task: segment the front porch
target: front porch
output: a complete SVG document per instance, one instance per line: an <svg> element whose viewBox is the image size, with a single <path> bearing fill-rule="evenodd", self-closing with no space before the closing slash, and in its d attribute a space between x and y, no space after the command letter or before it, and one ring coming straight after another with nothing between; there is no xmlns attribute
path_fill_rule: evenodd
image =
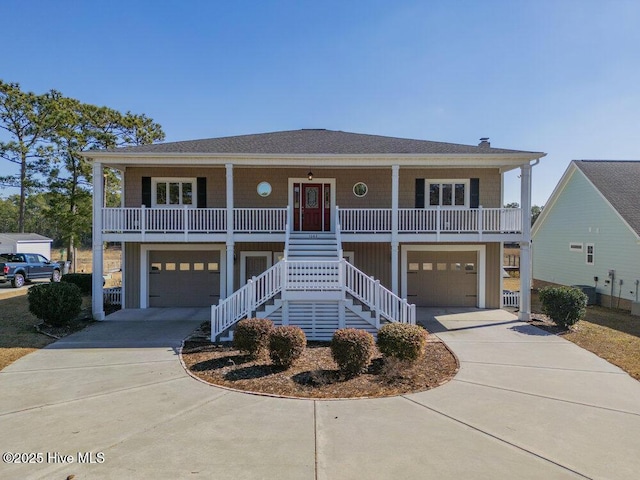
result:
<svg viewBox="0 0 640 480"><path fill-rule="evenodd" d="M399 240L406 241L496 241L515 242L522 239L522 208L455 208L439 207L431 209L405 208L335 208L331 214L330 231L336 231L336 219L345 241L358 241L366 237L367 241L371 241L372 235L379 241L390 241L392 235L400 235ZM194 242L209 241L225 241L231 233L237 242L255 239L255 234L260 234L272 241L284 241L287 225L293 226L293 222L288 220L292 214L287 207L275 208L232 208L230 216L227 208L148 208L143 206L136 208L102 208L102 229L104 241L151 241L161 237L166 241Z"/></svg>

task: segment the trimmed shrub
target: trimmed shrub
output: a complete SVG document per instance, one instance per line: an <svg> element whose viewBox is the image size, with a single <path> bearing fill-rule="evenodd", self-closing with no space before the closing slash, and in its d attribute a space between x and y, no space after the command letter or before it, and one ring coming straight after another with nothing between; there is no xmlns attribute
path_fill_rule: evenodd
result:
<svg viewBox="0 0 640 480"><path fill-rule="evenodd" d="M301 327L285 325L287 326L278 326L273 329L269 338L269 353L273 364L280 367L289 368L301 356L304 351L306 344L306 337Z"/></svg>
<svg viewBox="0 0 640 480"><path fill-rule="evenodd" d="M390 357L404 361L415 362L423 356L426 348L428 332L419 325L415 325L399 323L390 323L381 327L378 332L377 345L381 353L386 357Z"/></svg>
<svg viewBox="0 0 640 480"><path fill-rule="evenodd" d="M559 326L564 328L568 328L584 317L586 313L586 308L588 297L578 288L562 286L558 287L550 286L539 289L539 298L542 305L542 312L547 315Z"/></svg>
<svg viewBox="0 0 640 480"><path fill-rule="evenodd" d="M260 356L267 350L269 343L269 337L274 328L273 321L266 319L253 318L241 320L237 325L234 332L233 344L234 348L247 353L254 358Z"/></svg>
<svg viewBox="0 0 640 480"><path fill-rule="evenodd" d="M350 328L335 330L330 346L331 353L341 372L349 376L356 375L366 370L374 353L375 342L373 336L364 330Z"/></svg>
<svg viewBox="0 0 640 480"><path fill-rule="evenodd" d="M28 292L29 311L47 324L57 327L67 325L77 317L81 311L82 301L82 295L79 287L73 284L59 282L61 283L53 283L36 285L30 288Z"/></svg>
<svg viewBox="0 0 640 480"><path fill-rule="evenodd" d="M88 273L70 273L63 276L61 280L63 282L71 283L77 285L80 289L83 295L92 295L92 274Z"/></svg>

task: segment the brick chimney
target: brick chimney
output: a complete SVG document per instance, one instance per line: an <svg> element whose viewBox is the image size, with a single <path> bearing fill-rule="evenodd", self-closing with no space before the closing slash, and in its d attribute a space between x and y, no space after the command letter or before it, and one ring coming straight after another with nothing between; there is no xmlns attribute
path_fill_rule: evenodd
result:
<svg viewBox="0 0 640 480"><path fill-rule="evenodd" d="M478 145L479 147L483 147L488 148L490 147L489 137L482 137L481 139L480 137L480 142Z"/></svg>

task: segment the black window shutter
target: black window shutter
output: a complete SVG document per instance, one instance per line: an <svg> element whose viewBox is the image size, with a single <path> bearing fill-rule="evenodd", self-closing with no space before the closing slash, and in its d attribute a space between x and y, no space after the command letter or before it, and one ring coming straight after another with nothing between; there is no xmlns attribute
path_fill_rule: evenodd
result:
<svg viewBox="0 0 640 480"><path fill-rule="evenodd" d="M415 208L425 208L425 179L415 179Z"/></svg>
<svg viewBox="0 0 640 480"><path fill-rule="evenodd" d="M470 208L479 208L479 178L470 178Z"/></svg>
<svg viewBox="0 0 640 480"><path fill-rule="evenodd" d="M142 204L147 207L151 207L151 177L142 177Z"/></svg>
<svg viewBox="0 0 640 480"><path fill-rule="evenodd" d="M206 177L197 177L197 208L207 208L206 202L207 198L206 181Z"/></svg>

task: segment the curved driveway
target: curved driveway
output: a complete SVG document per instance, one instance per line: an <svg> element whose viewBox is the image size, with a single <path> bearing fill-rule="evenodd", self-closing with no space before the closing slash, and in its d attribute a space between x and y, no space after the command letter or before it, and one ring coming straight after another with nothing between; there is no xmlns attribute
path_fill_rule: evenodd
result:
<svg viewBox="0 0 640 480"><path fill-rule="evenodd" d="M617 368L567 341L521 323L505 311L479 311L462 313L423 311L418 313L458 356L462 366L456 377L446 385L427 392L373 400L319 401L280 399L231 392L197 382L183 371L176 352L182 338L197 326L204 311L183 310L146 319L104 321L23 358L0 372L0 452L43 453L30 464L0 464L0 478L95 478L336 479L489 479L638 478L640 467L640 384Z"/></svg>

